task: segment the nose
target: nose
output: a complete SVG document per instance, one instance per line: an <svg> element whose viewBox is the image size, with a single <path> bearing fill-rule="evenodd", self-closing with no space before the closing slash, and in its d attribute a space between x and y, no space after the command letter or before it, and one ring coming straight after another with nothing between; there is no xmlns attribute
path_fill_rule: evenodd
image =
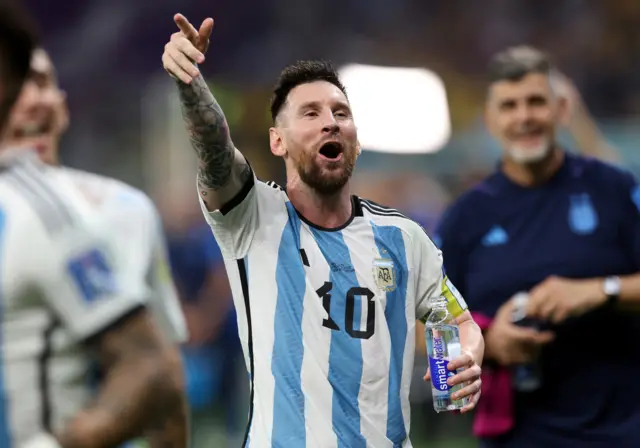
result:
<svg viewBox="0 0 640 448"><path fill-rule="evenodd" d="M46 90L41 87L34 82L29 82L24 85L22 95L23 101L28 104L30 109L35 110L50 107L52 100L51 95L48 95Z"/></svg>
<svg viewBox="0 0 640 448"><path fill-rule="evenodd" d="M334 134L338 133L340 128L338 123L333 115L330 111L329 113L324 114L322 131L323 133Z"/></svg>
<svg viewBox="0 0 640 448"><path fill-rule="evenodd" d="M532 108L525 104L524 105L520 105L517 109L515 115L518 122L528 122L532 117Z"/></svg>
<svg viewBox="0 0 640 448"><path fill-rule="evenodd" d="M323 127L322 131L323 133L332 134L337 134L339 131L339 127L337 123L333 123L331 124L327 124Z"/></svg>

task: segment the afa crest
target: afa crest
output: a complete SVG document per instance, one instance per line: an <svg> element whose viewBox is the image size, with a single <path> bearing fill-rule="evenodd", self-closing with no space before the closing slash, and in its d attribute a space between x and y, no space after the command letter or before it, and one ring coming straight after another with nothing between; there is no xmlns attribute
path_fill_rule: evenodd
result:
<svg viewBox="0 0 640 448"><path fill-rule="evenodd" d="M569 225L571 230L578 235L588 235L594 233L599 224L598 214L588 193L581 193L583 194L572 195L570 198L569 217Z"/></svg>
<svg viewBox="0 0 640 448"><path fill-rule="evenodd" d="M391 259L381 258L379 259L375 259L373 263L373 270L374 280L378 288L383 291L388 292L394 291L396 288L396 270L393 262Z"/></svg>

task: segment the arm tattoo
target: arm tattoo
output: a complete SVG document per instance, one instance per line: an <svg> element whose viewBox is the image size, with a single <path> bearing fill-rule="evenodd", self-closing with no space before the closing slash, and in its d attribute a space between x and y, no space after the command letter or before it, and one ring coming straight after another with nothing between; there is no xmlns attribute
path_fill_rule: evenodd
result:
<svg viewBox="0 0 640 448"><path fill-rule="evenodd" d="M142 435L150 435L150 448L186 448L188 430L186 404L183 388L182 370L179 355L160 341L145 314L136 317L134 322L127 322L120 328L113 330L95 342L101 364L106 373L95 401L75 417L57 437L63 448L102 448L117 446Z"/></svg>
<svg viewBox="0 0 640 448"><path fill-rule="evenodd" d="M207 189L217 190L227 185L231 177L235 153L235 149L231 139L226 119L222 110L209 89L201 74L189 84L178 81L182 112L191 143L196 152L199 162L198 182L202 188Z"/></svg>

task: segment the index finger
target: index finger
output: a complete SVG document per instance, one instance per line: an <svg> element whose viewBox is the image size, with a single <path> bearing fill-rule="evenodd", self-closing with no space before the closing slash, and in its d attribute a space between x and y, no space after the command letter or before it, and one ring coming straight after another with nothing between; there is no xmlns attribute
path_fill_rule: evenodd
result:
<svg viewBox="0 0 640 448"><path fill-rule="evenodd" d="M199 30L198 31L198 36L201 40L205 41L209 40L210 36L211 36L214 25L214 21L212 18L208 18L203 21L203 22Z"/></svg>
<svg viewBox="0 0 640 448"><path fill-rule="evenodd" d="M198 32L192 24L181 14L179 13L174 16L174 21L180 30L189 40L194 41L198 36Z"/></svg>
<svg viewBox="0 0 640 448"><path fill-rule="evenodd" d="M549 331L545 331L541 332L537 332L536 334L532 336L531 341L533 343L538 345L542 345L546 344L550 342L555 338L555 334L553 332Z"/></svg>
<svg viewBox="0 0 640 448"><path fill-rule="evenodd" d="M456 358L450 361L447 367L450 371L453 371L463 367L469 367L473 364L473 360L472 356L468 353L464 353Z"/></svg>

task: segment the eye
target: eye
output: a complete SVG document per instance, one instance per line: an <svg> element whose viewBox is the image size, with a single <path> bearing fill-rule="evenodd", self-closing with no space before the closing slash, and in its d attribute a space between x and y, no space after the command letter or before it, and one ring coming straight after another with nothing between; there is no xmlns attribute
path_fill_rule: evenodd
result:
<svg viewBox="0 0 640 448"><path fill-rule="evenodd" d="M310 110L304 113L304 117L314 117L318 116L318 113L316 111Z"/></svg>
<svg viewBox="0 0 640 448"><path fill-rule="evenodd" d="M504 111L508 111L514 109L516 106L516 102L513 100L508 100L500 103L499 108L500 110Z"/></svg>
<svg viewBox="0 0 640 448"><path fill-rule="evenodd" d="M529 98L529 104L533 106L542 106L547 104L547 101L545 97L536 95Z"/></svg>

